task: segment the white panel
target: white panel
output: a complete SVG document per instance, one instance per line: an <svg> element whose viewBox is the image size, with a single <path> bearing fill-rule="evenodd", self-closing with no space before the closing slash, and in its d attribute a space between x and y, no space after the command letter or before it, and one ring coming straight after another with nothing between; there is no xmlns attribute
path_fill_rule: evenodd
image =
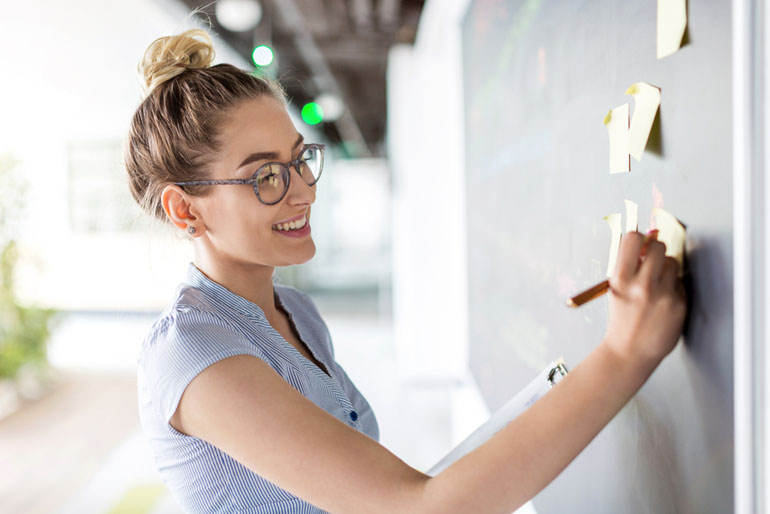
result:
<svg viewBox="0 0 770 514"><path fill-rule="evenodd" d="M459 381L464 374L467 364L467 299L465 247L465 212L460 21L467 2L463 0L451 2L428 2L424 8L414 48L396 47L390 53L388 76L389 152L394 180L393 244L394 248L394 320L398 353L403 375L408 379L420 380Z"/></svg>

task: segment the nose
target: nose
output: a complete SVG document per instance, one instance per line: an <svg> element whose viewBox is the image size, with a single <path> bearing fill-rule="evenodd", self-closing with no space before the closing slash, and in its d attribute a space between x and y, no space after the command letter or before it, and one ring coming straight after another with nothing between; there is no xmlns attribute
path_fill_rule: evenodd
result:
<svg viewBox="0 0 770 514"><path fill-rule="evenodd" d="M295 165L290 168L293 172L289 181L289 188L286 195L286 200L293 205L310 205L315 201L316 193L316 185L309 186L305 181L300 174L299 166Z"/></svg>

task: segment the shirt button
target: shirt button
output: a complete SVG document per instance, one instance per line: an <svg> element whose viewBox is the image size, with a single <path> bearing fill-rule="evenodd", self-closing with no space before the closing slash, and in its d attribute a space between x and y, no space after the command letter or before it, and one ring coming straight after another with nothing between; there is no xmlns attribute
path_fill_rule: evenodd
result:
<svg viewBox="0 0 770 514"><path fill-rule="evenodd" d="M356 421L358 418L358 414L355 412L357 411L351 411L349 415L351 419L351 420Z"/></svg>

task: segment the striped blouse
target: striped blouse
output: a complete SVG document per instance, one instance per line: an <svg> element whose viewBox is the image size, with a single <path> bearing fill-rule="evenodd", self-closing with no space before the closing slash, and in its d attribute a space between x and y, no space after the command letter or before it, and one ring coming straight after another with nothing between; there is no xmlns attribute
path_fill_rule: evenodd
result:
<svg viewBox="0 0 770 514"><path fill-rule="evenodd" d="M138 397L141 426L150 444L156 466L163 480L186 513L320 513L324 511L280 488L247 468L222 451L204 440L177 432L168 422L175 411L184 390L193 378L208 366L227 357L242 354L255 356L266 362L293 387L328 413L375 440L379 439L378 425L371 407L334 358L334 352L329 332L314 305L307 295L290 286L274 285L275 297L314 357L324 365L331 377L305 357L270 325L260 307L230 291L207 277L191 263L186 284L181 284L176 292L176 298L153 325L138 354Z"/></svg>

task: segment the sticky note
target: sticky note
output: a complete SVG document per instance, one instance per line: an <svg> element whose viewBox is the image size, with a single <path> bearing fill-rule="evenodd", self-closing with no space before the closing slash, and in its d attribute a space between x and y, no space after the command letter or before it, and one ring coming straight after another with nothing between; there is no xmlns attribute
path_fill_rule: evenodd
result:
<svg viewBox="0 0 770 514"><path fill-rule="evenodd" d="M607 127L609 135L610 151L610 174L626 172L630 172L629 141L629 105L626 103L609 111L604 119L604 123Z"/></svg>
<svg viewBox="0 0 770 514"><path fill-rule="evenodd" d="M673 216L662 208L655 207L652 211L655 222L655 227L659 230L657 239L666 244L666 255L673 257L680 263L680 272L684 259L686 240L686 231L684 226Z"/></svg>
<svg viewBox="0 0 770 514"><path fill-rule="evenodd" d="M686 0L658 0L657 21L657 58L660 59L674 53L680 48L687 24Z"/></svg>
<svg viewBox="0 0 770 514"><path fill-rule="evenodd" d="M626 199L625 201L626 211L626 233L638 231L638 204L630 200Z"/></svg>
<svg viewBox="0 0 770 514"><path fill-rule="evenodd" d="M612 274L617 260L622 233L621 220L621 213L614 213L609 215L608 215L603 218L609 226L611 231L611 239L609 257L608 261L607 276L609 278Z"/></svg>
<svg viewBox="0 0 770 514"><path fill-rule="evenodd" d="M639 82L630 86L626 92L627 95L631 95L634 99L635 103L633 114L631 119L628 138L629 152L637 161L640 161L648 140L652 126L659 108L661 98L660 89L644 82Z"/></svg>

